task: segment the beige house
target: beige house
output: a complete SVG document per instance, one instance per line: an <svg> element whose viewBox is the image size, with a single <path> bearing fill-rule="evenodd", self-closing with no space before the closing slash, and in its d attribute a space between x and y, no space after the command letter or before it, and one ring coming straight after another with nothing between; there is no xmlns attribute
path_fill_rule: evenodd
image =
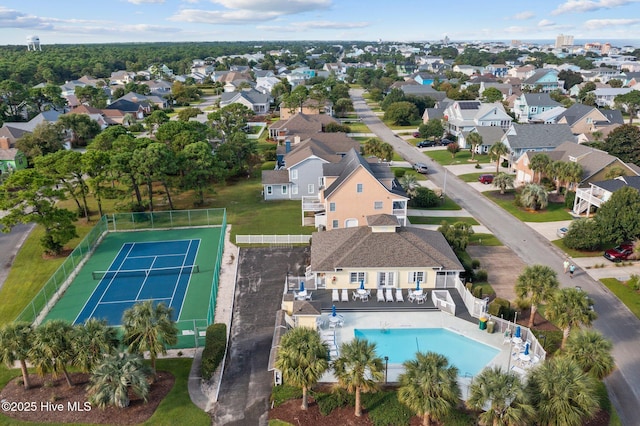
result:
<svg viewBox="0 0 640 426"><path fill-rule="evenodd" d="M339 124L335 118L325 114L317 114L317 110L314 114L297 113L288 119L284 119L274 122L269 128L269 137L275 140L282 141L293 138L295 135L302 134L309 135L323 132L326 125L330 123L334 123Z"/></svg>
<svg viewBox="0 0 640 426"><path fill-rule="evenodd" d="M331 101L325 101L321 103L319 101L312 99L307 99L300 107L296 108L287 108L284 104L280 104L279 108L281 120L286 120L299 113L304 114L310 115L317 114L326 114L333 117L333 105Z"/></svg>
<svg viewBox="0 0 640 426"><path fill-rule="evenodd" d="M352 148L338 163L331 163L323 164L323 174L318 197L302 197L302 217L303 225L313 225L320 229L332 230L342 228L356 227L366 225L366 217L372 215L386 214L394 216L400 225L406 225L408 196L399 184L388 164L368 161Z"/></svg>
<svg viewBox="0 0 640 426"><path fill-rule="evenodd" d="M557 117L556 124L568 124L573 134L581 136L580 141L590 141L594 140L593 133L598 132L604 136L613 129L625 123L620 110L600 109L582 104L576 103L567 109Z"/></svg>
<svg viewBox="0 0 640 426"><path fill-rule="evenodd" d="M430 289L452 287L464 269L441 232L411 227L400 226L394 216L386 214L367 216L364 225L354 228L317 232L312 235L310 272L318 285L325 284L327 290L356 290L363 282L365 289L410 289L415 288L419 280L421 288Z"/></svg>

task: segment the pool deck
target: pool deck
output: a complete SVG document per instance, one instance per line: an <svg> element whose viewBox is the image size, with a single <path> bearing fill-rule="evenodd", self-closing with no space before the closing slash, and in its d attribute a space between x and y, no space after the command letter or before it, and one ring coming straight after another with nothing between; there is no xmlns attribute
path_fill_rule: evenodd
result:
<svg viewBox="0 0 640 426"><path fill-rule="evenodd" d="M340 312L344 319L344 325L335 329L336 342L338 346L354 338L354 328L444 328L462 335L466 337L488 345L500 351L487 365L492 366L500 366L504 370L510 369L522 375L525 371L515 366L516 363L512 361L512 344L504 342L504 330L497 329L491 334L479 329L478 321L473 322L453 316L447 313L435 310L419 312L398 311L394 312ZM402 370L402 364L389 364L387 372L387 383L396 383ZM463 399L466 400L468 395L468 387L473 377L461 377L459 379ZM337 381L332 373L327 373L322 377L321 382L331 383Z"/></svg>

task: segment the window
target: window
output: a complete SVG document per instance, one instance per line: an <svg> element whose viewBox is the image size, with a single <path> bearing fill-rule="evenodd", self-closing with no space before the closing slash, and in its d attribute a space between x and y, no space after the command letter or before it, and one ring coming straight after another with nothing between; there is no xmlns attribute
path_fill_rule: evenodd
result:
<svg viewBox="0 0 640 426"><path fill-rule="evenodd" d="M350 283L360 283L360 282L365 280L365 272L351 272L350 275Z"/></svg>
<svg viewBox="0 0 640 426"><path fill-rule="evenodd" d="M331 212L335 212L336 210L336 206L335 202L331 202L329 205L329 211Z"/></svg>
<svg viewBox="0 0 640 426"><path fill-rule="evenodd" d="M288 190L288 189L287 185L282 185L281 188L281 193L283 194L287 194Z"/></svg>
<svg viewBox="0 0 640 426"><path fill-rule="evenodd" d="M273 189L272 186L267 186L266 188L266 192L269 196L270 195L273 193Z"/></svg>
<svg viewBox="0 0 640 426"><path fill-rule="evenodd" d="M409 273L409 282L411 283L415 283L419 280L422 284L424 281L424 272L422 271L418 272L413 272Z"/></svg>
<svg viewBox="0 0 640 426"><path fill-rule="evenodd" d="M593 122L593 118L589 117L587 117L586 122L588 124L592 124Z"/></svg>
<svg viewBox="0 0 640 426"><path fill-rule="evenodd" d="M298 192L298 186L297 184L293 184L291 190L292 188L292 194L297 194Z"/></svg>
<svg viewBox="0 0 640 426"><path fill-rule="evenodd" d="M377 210L383 209L383 202L381 201L375 201L374 204L374 209Z"/></svg>
<svg viewBox="0 0 640 426"><path fill-rule="evenodd" d="M378 287L393 287L395 286L394 277L394 272L379 272L378 275Z"/></svg>
<svg viewBox="0 0 640 426"><path fill-rule="evenodd" d="M339 221L337 220L332 220L332 229L336 229L339 228Z"/></svg>
<svg viewBox="0 0 640 426"><path fill-rule="evenodd" d="M314 184L308 184L308 192L309 194L313 194L314 192Z"/></svg>
<svg viewBox="0 0 640 426"><path fill-rule="evenodd" d="M357 193L362 193L363 191L363 185L362 183L358 183L356 186L356 189Z"/></svg>
<svg viewBox="0 0 640 426"><path fill-rule="evenodd" d="M296 169L292 169L291 171L290 169L291 179L293 180L298 179L298 170Z"/></svg>

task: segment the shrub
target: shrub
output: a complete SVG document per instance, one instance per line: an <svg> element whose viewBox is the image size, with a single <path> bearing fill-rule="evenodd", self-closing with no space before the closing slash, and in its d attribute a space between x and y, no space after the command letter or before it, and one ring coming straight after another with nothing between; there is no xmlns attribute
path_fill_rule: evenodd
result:
<svg viewBox="0 0 640 426"><path fill-rule="evenodd" d="M640 276L636 274L632 274L630 278L627 282L628 287L635 291L636 291L640 290Z"/></svg>
<svg viewBox="0 0 640 426"><path fill-rule="evenodd" d="M330 414L334 409L344 407L348 405L355 406L355 395L347 392L343 389L339 389L334 392L318 394L315 398L319 408L320 413L325 416Z"/></svg>
<svg viewBox="0 0 640 426"><path fill-rule="evenodd" d="M226 349L227 337L226 324L216 323L209 326L206 331L205 346L202 355L202 361L201 374L203 379L209 380L222 360Z"/></svg>
<svg viewBox="0 0 640 426"><path fill-rule="evenodd" d="M278 406L285 402L289 400L294 399L302 398L302 389L300 388L288 385L280 385L278 386L273 386L271 394L270 399L274 406Z"/></svg>
<svg viewBox="0 0 640 426"><path fill-rule="evenodd" d="M586 218L572 221L569 227L568 231L563 239L563 243L569 248L581 250L593 250L599 247L601 242L600 234L597 223L594 219Z"/></svg>
<svg viewBox="0 0 640 426"><path fill-rule="evenodd" d="M412 207L425 208L437 206L439 203L439 198L434 191L428 188L422 187L416 188L416 195L410 200L410 204Z"/></svg>
<svg viewBox="0 0 640 426"><path fill-rule="evenodd" d="M566 193L565 198L565 207L568 209L573 209L574 202L575 200L576 194L574 191L570 191Z"/></svg>
<svg viewBox="0 0 640 426"><path fill-rule="evenodd" d="M486 270L482 269L475 272L476 279L476 282L487 282L488 278L488 273Z"/></svg>
<svg viewBox="0 0 640 426"><path fill-rule="evenodd" d="M478 259L472 259L472 268L474 269L478 269L480 266L480 260Z"/></svg>
<svg viewBox="0 0 640 426"><path fill-rule="evenodd" d="M406 170L404 169L395 169L394 172L394 176L399 179L400 178L404 176L406 174Z"/></svg>
<svg viewBox="0 0 640 426"><path fill-rule="evenodd" d="M515 193L514 204L517 207L523 207L523 205L521 200L521 196L518 192L516 195Z"/></svg>
<svg viewBox="0 0 640 426"><path fill-rule="evenodd" d="M472 293L474 297L478 299L482 299L483 295L483 288L479 286L475 286L477 287L474 287ZM477 280L479 280L478 278Z"/></svg>
<svg viewBox="0 0 640 426"><path fill-rule="evenodd" d="M396 391L381 391L374 393L368 393L363 395L363 404L367 410L371 421L374 426L385 426L389 425L400 426L408 426L412 417L414 415L410 409L398 401Z"/></svg>
<svg viewBox="0 0 640 426"><path fill-rule="evenodd" d="M501 298L496 298L491 302L489 304L488 309L488 313L493 316L500 317L500 316L508 318L510 313L510 303L508 300Z"/></svg>
<svg viewBox="0 0 640 426"><path fill-rule="evenodd" d="M132 123L128 128L129 131L134 132L143 132L145 129L142 123Z"/></svg>

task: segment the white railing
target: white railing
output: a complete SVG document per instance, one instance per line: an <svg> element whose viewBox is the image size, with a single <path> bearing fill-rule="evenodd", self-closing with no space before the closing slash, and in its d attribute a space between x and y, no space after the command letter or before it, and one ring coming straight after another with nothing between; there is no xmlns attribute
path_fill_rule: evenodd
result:
<svg viewBox="0 0 640 426"><path fill-rule="evenodd" d="M312 235L236 235L236 244L309 244Z"/></svg>
<svg viewBox="0 0 640 426"><path fill-rule="evenodd" d="M448 290L433 290L431 293L431 298L434 305L437 308L454 316L455 316L456 306Z"/></svg>
<svg viewBox="0 0 640 426"><path fill-rule="evenodd" d="M455 287L463 300L464 304L471 316L478 318L482 316L486 312L488 301L487 299L478 299L467 289L459 278L455 278Z"/></svg>

